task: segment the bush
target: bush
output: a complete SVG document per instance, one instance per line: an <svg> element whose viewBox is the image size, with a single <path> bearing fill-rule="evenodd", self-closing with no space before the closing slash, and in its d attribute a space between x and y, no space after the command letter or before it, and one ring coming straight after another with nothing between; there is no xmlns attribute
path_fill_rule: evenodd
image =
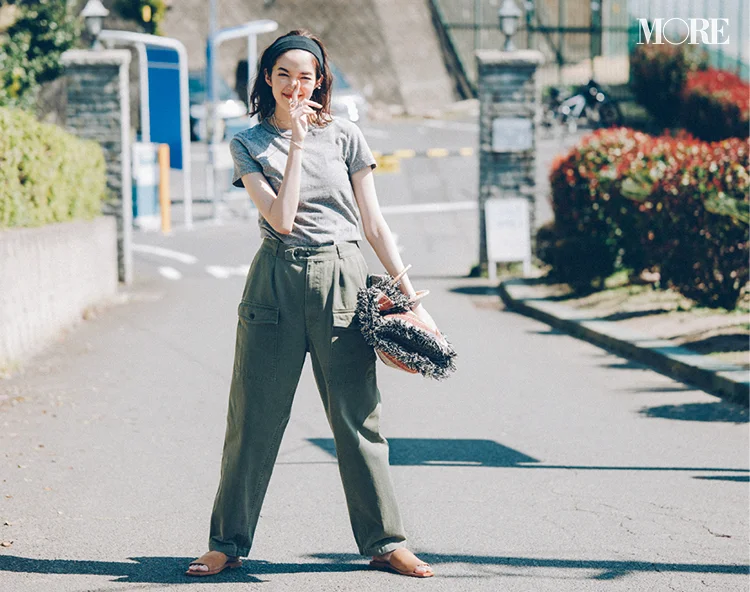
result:
<svg viewBox="0 0 750 592"><path fill-rule="evenodd" d="M16 227L35 226L81 218L90 219L100 214L102 201L106 192L105 159L101 148L96 142L79 139L54 125L39 123L30 115L20 110L0 108L0 227Z"/></svg>
<svg viewBox="0 0 750 592"><path fill-rule="evenodd" d="M668 45L643 44L636 46L630 57L630 86L638 102L646 108L661 129L679 127L684 128L696 137L708 142L733 137L747 138L750 131L750 86L736 75L708 67L708 57L705 52L686 45Z"/></svg>
<svg viewBox="0 0 750 592"><path fill-rule="evenodd" d="M625 244L633 243L632 234L636 231L632 222L637 205L622 195L621 184L629 175L648 165L642 147L648 144L649 135L622 128L598 131L585 137L579 145L553 163L550 179L558 249L565 250L556 267L553 259L558 258L548 250L539 257L554 268L558 276L579 291L603 286L604 279L623 266L623 259L631 260L639 257L635 252L626 253Z"/></svg>
<svg viewBox="0 0 750 592"><path fill-rule="evenodd" d="M748 191L750 187L750 166L747 143L737 138L709 144L694 139L688 135L655 137L623 128L598 131L586 137L580 145L555 161L551 175L554 226L541 229L536 250L540 259L553 267L553 276L565 281L578 291L602 286L605 279L615 271L625 269L638 274L645 269L659 269L664 283L706 306L733 308L748 280Z"/></svg>
<svg viewBox="0 0 750 592"><path fill-rule="evenodd" d="M17 4L12 13L13 21L5 31L0 31L0 106L31 108L40 84L54 79L59 76L62 70L59 59L63 52L73 47L80 34L79 25L69 9L67 0L30 0Z"/></svg>
<svg viewBox="0 0 750 592"><path fill-rule="evenodd" d="M692 72L705 69L708 64L708 57L706 53L687 46L647 44L641 44L630 54L630 87L638 103L645 107L656 120L660 128L670 128L680 124L680 109L675 107L682 101L682 93L689 75Z"/></svg>
<svg viewBox="0 0 750 592"><path fill-rule="evenodd" d="M538 258L551 267L549 275L554 280L568 284L577 293L587 293L595 289L599 289L604 286L600 280L594 288L595 279L608 276L614 266L612 257L600 257L592 258L590 254L596 252L597 245L594 239L590 239L584 235L567 236L560 231L554 222L550 222L539 228L536 235L536 253ZM592 264L600 266L592 269Z"/></svg>
<svg viewBox="0 0 750 592"><path fill-rule="evenodd" d="M750 171L747 142L735 138L710 144L694 142L688 157L681 162L680 166L668 168L652 195L654 202L662 204L669 226L661 230L657 245L661 261L660 269L662 282L703 305L733 309L749 279L748 242Z"/></svg>
<svg viewBox="0 0 750 592"><path fill-rule="evenodd" d="M711 68L704 71L689 73L682 97L682 121L685 128L698 138L707 141L715 141L730 137L747 138L750 130L750 86L736 75Z"/></svg>
<svg viewBox="0 0 750 592"><path fill-rule="evenodd" d="M116 0L113 7L116 12L125 19L134 21L140 25L144 32L150 34L161 35L161 24L166 13L167 7L164 0Z"/></svg>

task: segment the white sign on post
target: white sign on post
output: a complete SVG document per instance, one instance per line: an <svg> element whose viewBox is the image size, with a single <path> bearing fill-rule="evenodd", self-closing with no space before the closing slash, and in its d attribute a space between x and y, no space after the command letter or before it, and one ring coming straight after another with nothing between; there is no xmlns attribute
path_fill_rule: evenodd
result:
<svg viewBox="0 0 750 592"><path fill-rule="evenodd" d="M533 132L531 119L524 117L499 117L492 120L492 152L509 152L530 150L533 146Z"/></svg>
<svg viewBox="0 0 750 592"><path fill-rule="evenodd" d="M512 198L490 198L485 203L485 223L489 277L491 281L496 281L496 263L522 261L524 265L524 277L528 277L531 273L531 254L529 208L529 201L524 198L514 197Z"/></svg>

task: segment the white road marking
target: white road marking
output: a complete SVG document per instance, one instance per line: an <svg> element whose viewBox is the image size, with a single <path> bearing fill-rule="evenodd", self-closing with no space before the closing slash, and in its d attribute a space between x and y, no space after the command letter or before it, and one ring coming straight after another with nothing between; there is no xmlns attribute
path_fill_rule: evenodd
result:
<svg viewBox="0 0 750 592"><path fill-rule="evenodd" d="M171 267L163 266L158 268L159 273L164 277L171 280L178 280L182 278L182 274L177 270Z"/></svg>
<svg viewBox="0 0 750 592"><path fill-rule="evenodd" d="M192 255L160 247L141 244L133 244L132 248L134 252L146 253L155 255L176 260L186 264L194 264L198 259Z"/></svg>
<svg viewBox="0 0 750 592"><path fill-rule="evenodd" d="M243 276L243 277L247 275L249 271L250 265L241 265L234 267L220 266L216 265L206 266L206 272L215 277L221 279L226 279L232 275Z"/></svg>
<svg viewBox="0 0 750 592"><path fill-rule="evenodd" d="M459 131L476 132L480 129L478 123L459 122L440 120L428 120L423 121L421 125L428 127L440 129L447 129Z"/></svg>
<svg viewBox="0 0 750 592"><path fill-rule="evenodd" d="M374 128L366 127L362 129L364 136L367 137L382 139L387 139L391 137L390 132Z"/></svg>
<svg viewBox="0 0 750 592"><path fill-rule="evenodd" d="M393 214L416 213L435 212L442 213L452 211L474 210L478 208L478 201L464 201L462 202L447 202L435 203L413 204L390 206L382 206L380 211L384 214Z"/></svg>

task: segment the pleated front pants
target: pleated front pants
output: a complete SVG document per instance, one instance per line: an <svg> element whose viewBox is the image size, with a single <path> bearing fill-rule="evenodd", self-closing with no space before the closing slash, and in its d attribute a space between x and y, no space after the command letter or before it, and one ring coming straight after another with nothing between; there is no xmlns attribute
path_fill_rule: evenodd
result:
<svg viewBox="0 0 750 592"><path fill-rule="evenodd" d="M405 536L389 470L387 440L381 435L379 423L381 399L376 380L376 353L362 338L355 312L357 290L366 284L367 266L357 242L311 247L290 247L275 239L265 237L251 265L239 309L235 355L220 480L211 518L209 548L234 556L247 556L252 545L255 529L307 353L310 353L314 375L333 436L352 528L359 552L363 555L379 555L405 545Z"/></svg>

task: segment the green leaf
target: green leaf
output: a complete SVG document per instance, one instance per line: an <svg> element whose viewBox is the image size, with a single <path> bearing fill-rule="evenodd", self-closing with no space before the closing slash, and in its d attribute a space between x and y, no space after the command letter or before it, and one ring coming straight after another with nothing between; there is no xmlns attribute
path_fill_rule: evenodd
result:
<svg viewBox="0 0 750 592"><path fill-rule="evenodd" d="M644 181L637 181L634 177L629 177L624 179L621 186L621 192L624 197L635 201L642 202L646 200L651 193L651 184Z"/></svg>

